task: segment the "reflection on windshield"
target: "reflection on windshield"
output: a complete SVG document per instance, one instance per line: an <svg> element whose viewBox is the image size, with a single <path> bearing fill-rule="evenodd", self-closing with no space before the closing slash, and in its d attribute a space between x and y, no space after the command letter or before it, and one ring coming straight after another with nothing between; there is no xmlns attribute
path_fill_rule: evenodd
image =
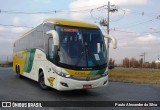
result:
<svg viewBox="0 0 160 110"><path fill-rule="evenodd" d="M60 50L58 54L59 54L60 59L60 63L74 66L83 67L93 67L101 65L106 64L106 49L103 37L102 36L101 31L97 29L95 30L94 28L93 30L89 29L78 28L68 27L56 26L56 30L58 31L60 39Z"/></svg>

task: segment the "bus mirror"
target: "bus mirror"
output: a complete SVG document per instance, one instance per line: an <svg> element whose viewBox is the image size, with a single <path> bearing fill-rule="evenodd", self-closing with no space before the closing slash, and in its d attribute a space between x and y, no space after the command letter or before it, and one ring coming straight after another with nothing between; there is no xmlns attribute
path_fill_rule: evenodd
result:
<svg viewBox="0 0 160 110"><path fill-rule="evenodd" d="M59 38L58 33L54 30L49 30L51 31L47 31L46 34L54 36L53 37L53 41L54 45L59 46Z"/></svg>
<svg viewBox="0 0 160 110"><path fill-rule="evenodd" d="M115 50L117 47L117 41L113 36L109 35L104 35L105 38L107 38L112 41L112 45Z"/></svg>

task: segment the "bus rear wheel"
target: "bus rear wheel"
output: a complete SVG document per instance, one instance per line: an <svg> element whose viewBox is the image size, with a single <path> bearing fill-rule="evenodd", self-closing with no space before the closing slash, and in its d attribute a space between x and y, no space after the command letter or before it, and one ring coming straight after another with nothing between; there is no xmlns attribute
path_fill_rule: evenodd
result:
<svg viewBox="0 0 160 110"><path fill-rule="evenodd" d="M17 77L20 78L21 78L20 71L20 67L18 65L16 69Z"/></svg>
<svg viewBox="0 0 160 110"><path fill-rule="evenodd" d="M44 75L43 71L42 71L39 76L39 85L41 89L45 90L49 89L49 87L45 85L45 82Z"/></svg>

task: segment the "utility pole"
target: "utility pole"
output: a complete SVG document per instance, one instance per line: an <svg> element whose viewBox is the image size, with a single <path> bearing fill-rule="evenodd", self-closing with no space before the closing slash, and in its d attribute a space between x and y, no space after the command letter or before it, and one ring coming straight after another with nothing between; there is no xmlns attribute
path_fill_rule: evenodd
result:
<svg viewBox="0 0 160 110"><path fill-rule="evenodd" d="M159 68L159 64L160 62L159 58L160 56L158 55L157 67L157 70Z"/></svg>
<svg viewBox="0 0 160 110"><path fill-rule="evenodd" d="M108 1L108 13L107 26L107 33L109 36L109 22L110 18L109 20L110 8L110 1ZM110 45L109 47L110 39L107 39L107 50L108 48L107 55L109 61L109 49Z"/></svg>
<svg viewBox="0 0 160 110"><path fill-rule="evenodd" d="M7 62L6 62L8 66L8 55L7 57Z"/></svg>
<svg viewBox="0 0 160 110"><path fill-rule="evenodd" d="M108 1L108 15L107 24L108 22L107 27L107 33L109 36L109 18L110 6L110 1ZM109 39L108 42L109 44ZM109 46L109 45L108 44L108 46Z"/></svg>
<svg viewBox="0 0 160 110"><path fill-rule="evenodd" d="M111 12L115 13L114 12L119 10L116 8L115 9L115 5L110 5L110 1L108 1L107 10L107 15L108 17L106 21L106 19L102 19L100 22L100 25L105 26L107 26L107 34L109 35L110 28L109 30L110 23L109 25L110 19L110 12ZM110 39L107 39L107 52L108 62L109 60L109 47ZM103 7L106 5L102 6ZM110 7L112 6L113 8Z"/></svg>
<svg viewBox="0 0 160 110"><path fill-rule="evenodd" d="M143 53L144 57L144 64L145 62L145 57L146 53L145 52Z"/></svg>
<svg viewBox="0 0 160 110"><path fill-rule="evenodd" d="M143 57L143 63L145 63L145 57L146 53L145 52L140 55L141 56Z"/></svg>

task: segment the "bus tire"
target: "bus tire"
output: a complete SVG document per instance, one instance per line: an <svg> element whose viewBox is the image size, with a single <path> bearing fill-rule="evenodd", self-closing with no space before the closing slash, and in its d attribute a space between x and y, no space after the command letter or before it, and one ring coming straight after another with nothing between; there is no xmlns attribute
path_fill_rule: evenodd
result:
<svg viewBox="0 0 160 110"><path fill-rule="evenodd" d="M39 81L38 81L40 88L44 90L48 90L49 88L49 87L45 85L44 74L42 70L39 75Z"/></svg>
<svg viewBox="0 0 160 110"><path fill-rule="evenodd" d="M19 78L23 77L20 75L20 67L18 65L16 69L17 77Z"/></svg>

